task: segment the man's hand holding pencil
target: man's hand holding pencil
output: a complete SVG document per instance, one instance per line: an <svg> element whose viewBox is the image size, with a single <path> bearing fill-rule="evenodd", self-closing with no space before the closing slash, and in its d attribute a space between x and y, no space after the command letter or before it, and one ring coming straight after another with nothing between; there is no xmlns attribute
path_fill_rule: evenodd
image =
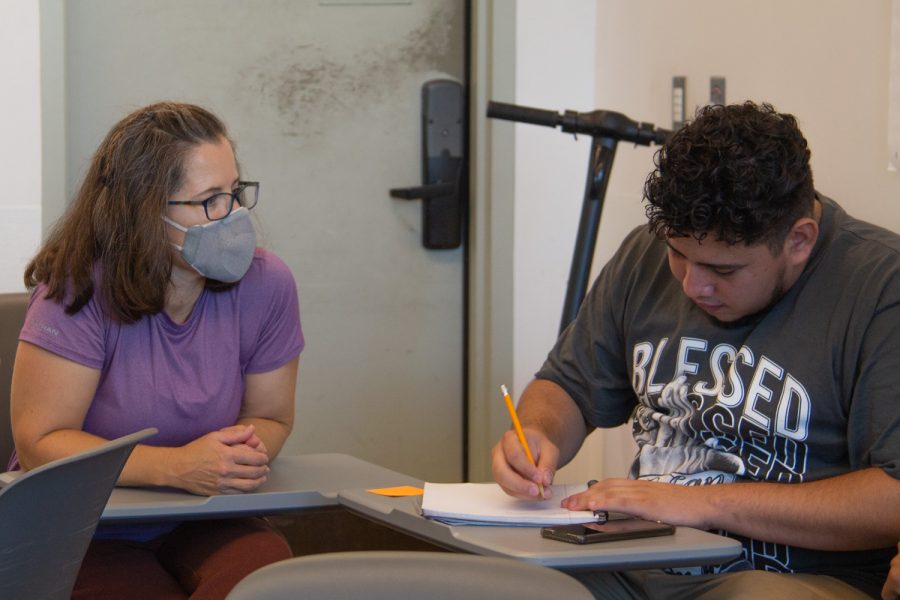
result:
<svg viewBox="0 0 900 600"><path fill-rule="evenodd" d="M513 496L525 499L548 499L552 497L551 483L560 453L553 443L540 432L523 428L505 385L500 388L514 427L507 431L492 451L494 458L492 462L494 478L505 492Z"/></svg>

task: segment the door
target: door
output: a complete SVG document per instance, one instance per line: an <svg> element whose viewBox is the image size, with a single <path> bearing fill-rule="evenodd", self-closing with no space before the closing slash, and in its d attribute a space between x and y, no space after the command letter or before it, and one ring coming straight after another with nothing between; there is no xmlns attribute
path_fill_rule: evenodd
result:
<svg viewBox="0 0 900 600"><path fill-rule="evenodd" d="M465 5L463 0L358 1L244 0L80 0L65 4L67 159L68 196L72 196L94 149L114 122L141 104L167 99L199 103L222 117L230 129L244 178L261 181L259 206L254 210L261 243L287 261L297 279L306 347L300 361L295 428L284 453L342 452L431 481L455 481L463 476L463 249L427 250L422 247L420 203L391 199L387 190L421 182L420 88L426 80L464 78Z"/></svg>

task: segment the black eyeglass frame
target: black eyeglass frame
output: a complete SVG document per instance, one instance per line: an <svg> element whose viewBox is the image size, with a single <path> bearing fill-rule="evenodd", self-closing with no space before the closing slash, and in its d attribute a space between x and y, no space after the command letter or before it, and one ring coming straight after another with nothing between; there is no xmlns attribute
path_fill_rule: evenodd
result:
<svg viewBox="0 0 900 600"><path fill-rule="evenodd" d="M230 215L233 210L235 203L249 210L255 207L258 202L259 194L259 182L253 181L237 181L238 186L236 190L232 192L221 192L214 194L203 200L173 201L167 201L167 205L202 205L207 219L211 221L221 220ZM209 203L222 196L231 196L231 201L225 214L214 218L210 216L208 209ZM241 201L241 197L248 188L253 188L254 192L253 197L254 201L252 205L246 206Z"/></svg>

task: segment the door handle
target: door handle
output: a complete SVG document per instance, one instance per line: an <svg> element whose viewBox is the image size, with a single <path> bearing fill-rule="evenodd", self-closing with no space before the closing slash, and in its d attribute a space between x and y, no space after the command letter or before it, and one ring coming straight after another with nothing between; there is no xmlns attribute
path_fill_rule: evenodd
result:
<svg viewBox="0 0 900 600"><path fill-rule="evenodd" d="M466 198L465 173L465 119L464 86L456 81L441 79L426 82L422 88L422 160L423 186L390 189L390 195L395 199L423 199L422 216L422 244L429 249L452 249L460 246L462 229L462 207Z"/></svg>

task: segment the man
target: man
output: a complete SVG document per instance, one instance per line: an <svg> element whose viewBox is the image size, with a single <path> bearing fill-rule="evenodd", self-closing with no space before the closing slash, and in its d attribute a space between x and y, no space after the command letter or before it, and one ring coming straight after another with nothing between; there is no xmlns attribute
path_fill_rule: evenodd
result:
<svg viewBox="0 0 900 600"><path fill-rule="evenodd" d="M690 577L657 571L578 575L599 597L728 597L741 592L844 598L880 595L900 525L900 236L848 216L837 204L814 191L807 144L793 117L750 102L740 105L707 107L664 145L644 188L649 226L632 232L600 275L574 322L566 329L520 400L518 412L538 466L530 465L515 435L508 431L493 450L494 479L511 495L532 499L575 454L592 428L617 426L631 418L638 450L629 479L608 479L560 502L570 510L603 509L719 532L742 540L744 555L735 562Z"/></svg>

